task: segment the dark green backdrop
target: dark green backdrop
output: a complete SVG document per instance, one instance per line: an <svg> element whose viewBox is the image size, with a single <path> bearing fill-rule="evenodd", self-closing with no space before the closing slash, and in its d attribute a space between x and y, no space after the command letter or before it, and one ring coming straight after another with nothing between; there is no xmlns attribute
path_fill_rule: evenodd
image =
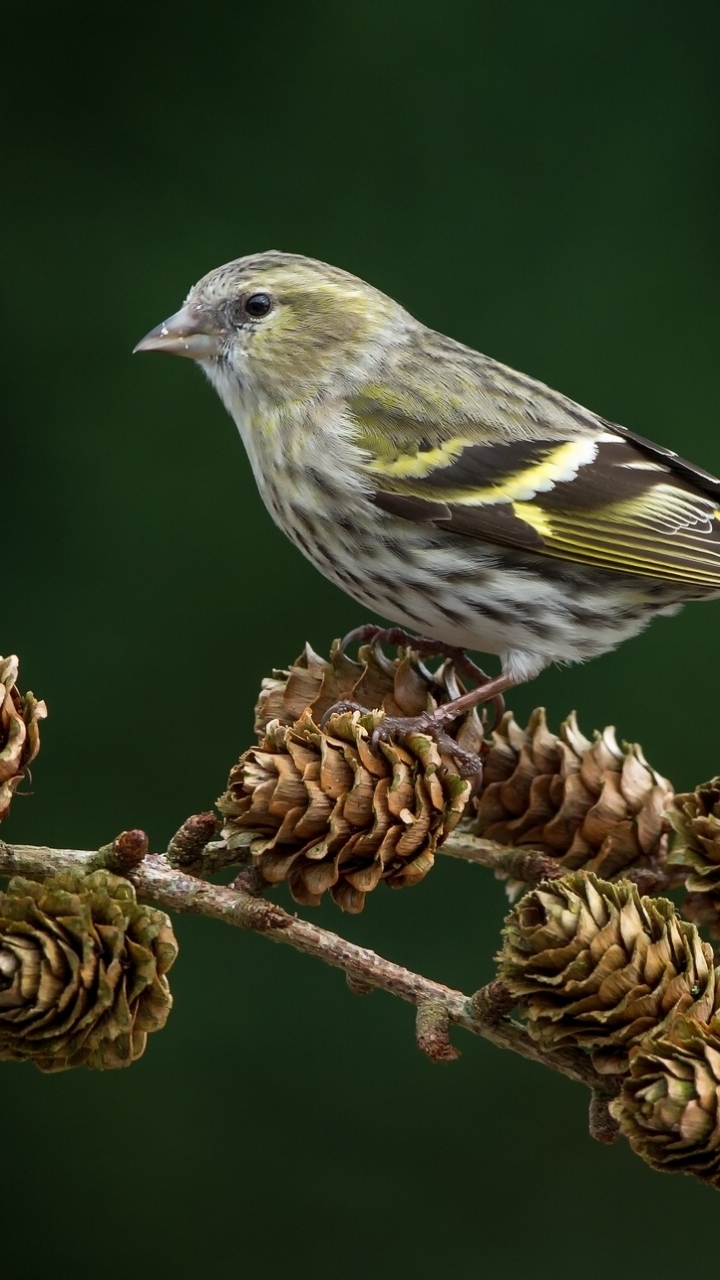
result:
<svg viewBox="0 0 720 1280"><path fill-rule="evenodd" d="M217 0L6 0L0 21L2 118L3 594L0 652L19 652L24 686L46 697L51 711L30 799L16 802L7 837L92 848L126 826L145 826L158 848L188 813L209 805L251 734L253 698L262 673L362 621L358 607L321 579L272 526L259 501L235 429L197 372L187 363L129 356L135 340L177 306L195 277L232 256L273 247L319 256L369 278L431 324L549 382L614 419L720 470L718 5L360 0L252 4ZM464 1037L458 1064L433 1067L414 1050L410 1010L381 995L360 1001L319 964L210 922L181 919L173 1017L131 1072L43 1077L30 1067L2 1067L2 1268L18 1280L98 1269L110 1280L133 1274L349 1277L434 1276L671 1277L688 1257L702 1270L720 1200L700 1185L651 1173L622 1146L603 1149L585 1135L586 1096L575 1086ZM513 700L520 714L543 701L554 725L575 706L584 730L612 722L681 787L719 769L717 654L720 604L696 606L593 665L549 672ZM360 919L324 907L317 919L468 991L487 979L505 899L489 873L444 863L413 893L376 893Z"/></svg>

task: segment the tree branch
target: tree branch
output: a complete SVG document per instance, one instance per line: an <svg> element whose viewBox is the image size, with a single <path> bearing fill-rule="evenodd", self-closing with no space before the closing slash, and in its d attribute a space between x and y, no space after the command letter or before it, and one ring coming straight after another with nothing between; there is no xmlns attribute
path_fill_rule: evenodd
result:
<svg viewBox="0 0 720 1280"><path fill-rule="evenodd" d="M128 834L137 845L140 833L125 833L99 851L56 849L45 846L0 844L0 877L22 875L41 880L56 872L69 869L89 871L104 867L128 876L140 896L166 909L202 914L262 934L270 940L290 946L342 970L351 978L354 989L382 989L415 1006L420 1011L419 1032L421 1046L434 1057L447 1061L453 1054L448 1032L452 1023L533 1061L539 1062L595 1090L603 1084L586 1054L573 1050L542 1052L523 1026L509 1017L507 996L500 983L491 983L473 997L422 976L309 921L291 915L275 904L239 888L214 885L174 867L166 855L147 855L136 866L127 867ZM509 851L465 834L457 839L457 845L476 851L472 860L495 858L495 848L503 855ZM212 849L209 856L215 860L217 849Z"/></svg>
<svg viewBox="0 0 720 1280"><path fill-rule="evenodd" d="M508 847L474 834L460 827L453 832L439 849L439 853L487 867L501 872L509 878L532 885L538 885L542 880L555 878L564 872L557 859L533 849Z"/></svg>
<svg viewBox="0 0 720 1280"><path fill-rule="evenodd" d="M212 814L201 814L189 819L171 841L167 851L170 862L178 868L204 877L230 866L247 866L251 861L251 843L263 833L249 829L240 836L234 835L231 848L225 841L211 839L217 830ZM511 879L534 885L563 873L557 859L533 849L508 847L474 834L465 826L459 826L436 851L441 854L496 870Z"/></svg>

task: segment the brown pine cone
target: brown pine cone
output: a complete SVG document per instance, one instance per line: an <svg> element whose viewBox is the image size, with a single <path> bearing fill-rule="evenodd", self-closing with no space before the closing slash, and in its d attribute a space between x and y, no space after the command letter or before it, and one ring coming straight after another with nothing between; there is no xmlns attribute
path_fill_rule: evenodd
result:
<svg viewBox="0 0 720 1280"><path fill-rule="evenodd" d="M22 696L17 689L18 659L14 654L7 658L0 658L0 822L7 816L13 795L22 780L29 765L40 749L39 721L47 716L46 704L36 699L32 693Z"/></svg>
<svg viewBox="0 0 720 1280"><path fill-rule="evenodd" d="M164 1026L172 1001L166 975L178 952L169 918L162 912L138 903L131 883L104 870L85 876L78 873L62 873L40 884L16 876L0 896L0 1060L33 1061L41 1070L51 1072L82 1065L99 1069L128 1066L144 1052L148 1034Z"/></svg>
<svg viewBox="0 0 720 1280"><path fill-rule="evenodd" d="M372 732L382 719L382 712L333 714L322 731L307 710L293 726L271 721L261 745L246 752L231 772L228 789L217 804L226 821L222 833L230 848L246 848L248 830L267 833L250 841L251 858L269 884L287 880L294 899L302 904L317 905L326 890L345 911L361 912L366 895L382 880L395 889L417 883L433 865L435 851L460 819L472 786L444 763L433 741L424 734L410 734L406 740L379 744L377 753L369 746Z"/></svg>
<svg viewBox="0 0 720 1280"><path fill-rule="evenodd" d="M309 709L316 724L320 723L324 715L337 701L353 701L370 710L384 710L388 716L415 716L465 692L465 686L459 681L451 662L445 662L434 672L419 664L413 650L401 650L396 658L390 659L377 642L360 646L357 662L342 650L340 640L332 644L329 660L322 658L309 645L288 670L275 672L272 678L263 679L261 691L255 710L255 730L260 740L271 721L277 720L281 725L293 725ZM449 732L465 750L479 752L484 732L474 708L449 727Z"/></svg>
<svg viewBox="0 0 720 1280"><path fill-rule="evenodd" d="M547 1049L574 1045L591 1052L598 1070L616 1073L627 1069L628 1048L650 1032L663 1028L671 1017L690 1011L701 1020L710 1018L715 1008L716 987L712 947L701 940L694 926L679 917L673 904L666 899L642 897L631 881L605 882L584 871L546 882L523 897L506 919L498 976L522 1005L531 1035Z"/></svg>
<svg viewBox="0 0 720 1280"><path fill-rule="evenodd" d="M709 1025L692 1017L677 1017L658 1036L650 1036L631 1051L630 1072L618 1097L610 1103L610 1110L634 1151L656 1170L687 1173L720 1188L720 1022L715 1018Z"/></svg>
<svg viewBox="0 0 720 1280"><path fill-rule="evenodd" d="M561 725L559 736L549 732L543 708L537 708L523 730L508 712L494 734L485 759L483 779L473 831L504 845L534 848L556 857L563 868L588 870L609 879L631 873L641 881L645 874L650 888L667 850L663 814L672 796L672 786L648 765L638 745L618 746L613 729L608 727L591 742L580 733L574 713ZM513 894L523 887L513 883L510 887Z"/></svg>

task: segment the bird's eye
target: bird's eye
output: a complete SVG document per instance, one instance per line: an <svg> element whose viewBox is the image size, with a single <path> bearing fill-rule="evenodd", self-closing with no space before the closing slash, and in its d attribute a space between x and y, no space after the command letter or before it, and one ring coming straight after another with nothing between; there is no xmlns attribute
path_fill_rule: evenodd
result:
<svg viewBox="0 0 720 1280"><path fill-rule="evenodd" d="M247 315L253 318L260 318L266 316L272 308L272 298L266 293L260 292L249 295L244 304L244 309Z"/></svg>

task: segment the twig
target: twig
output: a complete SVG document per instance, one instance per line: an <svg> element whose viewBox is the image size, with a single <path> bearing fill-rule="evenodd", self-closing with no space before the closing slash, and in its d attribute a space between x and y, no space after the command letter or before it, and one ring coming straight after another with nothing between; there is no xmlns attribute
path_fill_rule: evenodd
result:
<svg viewBox="0 0 720 1280"><path fill-rule="evenodd" d="M470 998L471 1009L476 1016L485 1023L497 1025L509 1016L516 1001L501 980L497 979L476 991Z"/></svg>
<svg viewBox="0 0 720 1280"><path fill-rule="evenodd" d="M524 882L530 885L537 885L543 880L559 876L565 871L557 859L533 849L507 847L460 828L451 834L437 852L500 871L511 879Z"/></svg>
<svg viewBox="0 0 720 1280"><path fill-rule="evenodd" d="M353 984L381 989L425 1010L432 1006L434 1032L447 1021L533 1061L541 1063L593 1089L602 1083L588 1056L573 1050L543 1052L530 1038L524 1026L506 1016L506 1009L489 997L485 1002L422 976L309 921L293 916L272 902L237 889L211 884L174 868L165 856L149 855L127 874L141 896L167 909L197 913L261 933L269 939L314 956L352 976ZM90 871L107 864L107 848L99 852L0 843L0 876L23 875L40 880L59 870L78 869Z"/></svg>
<svg viewBox="0 0 720 1280"><path fill-rule="evenodd" d="M172 865L195 874L197 866L202 866L207 858L207 848L219 829L220 823L216 814L210 810L189 817L171 839L167 849L167 856Z"/></svg>
<svg viewBox="0 0 720 1280"><path fill-rule="evenodd" d="M613 1144L619 1137L619 1124L609 1112L609 1103L617 1094L617 1090L605 1089L602 1085L592 1091L589 1109L589 1128L590 1136L600 1143L607 1145Z"/></svg>
<svg viewBox="0 0 720 1280"><path fill-rule="evenodd" d="M558 859L534 849L509 847L475 834L466 827L459 826L437 850L438 854L465 861L494 870L511 880L533 887L545 880L559 877L568 871ZM233 836L231 845L222 840L211 840L208 836L215 833L206 823L212 815L204 814L188 820L173 839L168 848L168 856L173 865L205 878L228 867L248 867L252 859L251 847L254 840L268 834L249 829ZM660 868L630 868L625 874L636 882L641 893L659 893L676 886ZM194 845L192 858L177 855L177 841L189 825L205 821L205 842ZM248 884L241 881L239 887L247 888Z"/></svg>
<svg viewBox="0 0 720 1280"><path fill-rule="evenodd" d="M418 1003L416 1019L416 1041L419 1049L434 1062L446 1062L456 1060L460 1053L452 1043L450 1037L450 1018L446 1004L438 999Z"/></svg>
<svg viewBox="0 0 720 1280"><path fill-rule="evenodd" d="M234 835L231 847L224 840L212 840L217 828L212 814L201 814L190 817L168 845L167 856L173 866L204 878L227 867L238 866L245 867L252 861L251 846L254 839L267 833L250 830ZM448 836L437 852L443 855L466 861L498 871L509 878L533 886L562 874L564 870L557 859L533 849L507 847L474 834L466 828L460 827Z"/></svg>
<svg viewBox="0 0 720 1280"><path fill-rule="evenodd" d="M149 851L149 841L145 832L138 829L123 831L108 845L102 847L97 853L103 857L107 868L120 875L125 876L138 865L147 855Z"/></svg>

